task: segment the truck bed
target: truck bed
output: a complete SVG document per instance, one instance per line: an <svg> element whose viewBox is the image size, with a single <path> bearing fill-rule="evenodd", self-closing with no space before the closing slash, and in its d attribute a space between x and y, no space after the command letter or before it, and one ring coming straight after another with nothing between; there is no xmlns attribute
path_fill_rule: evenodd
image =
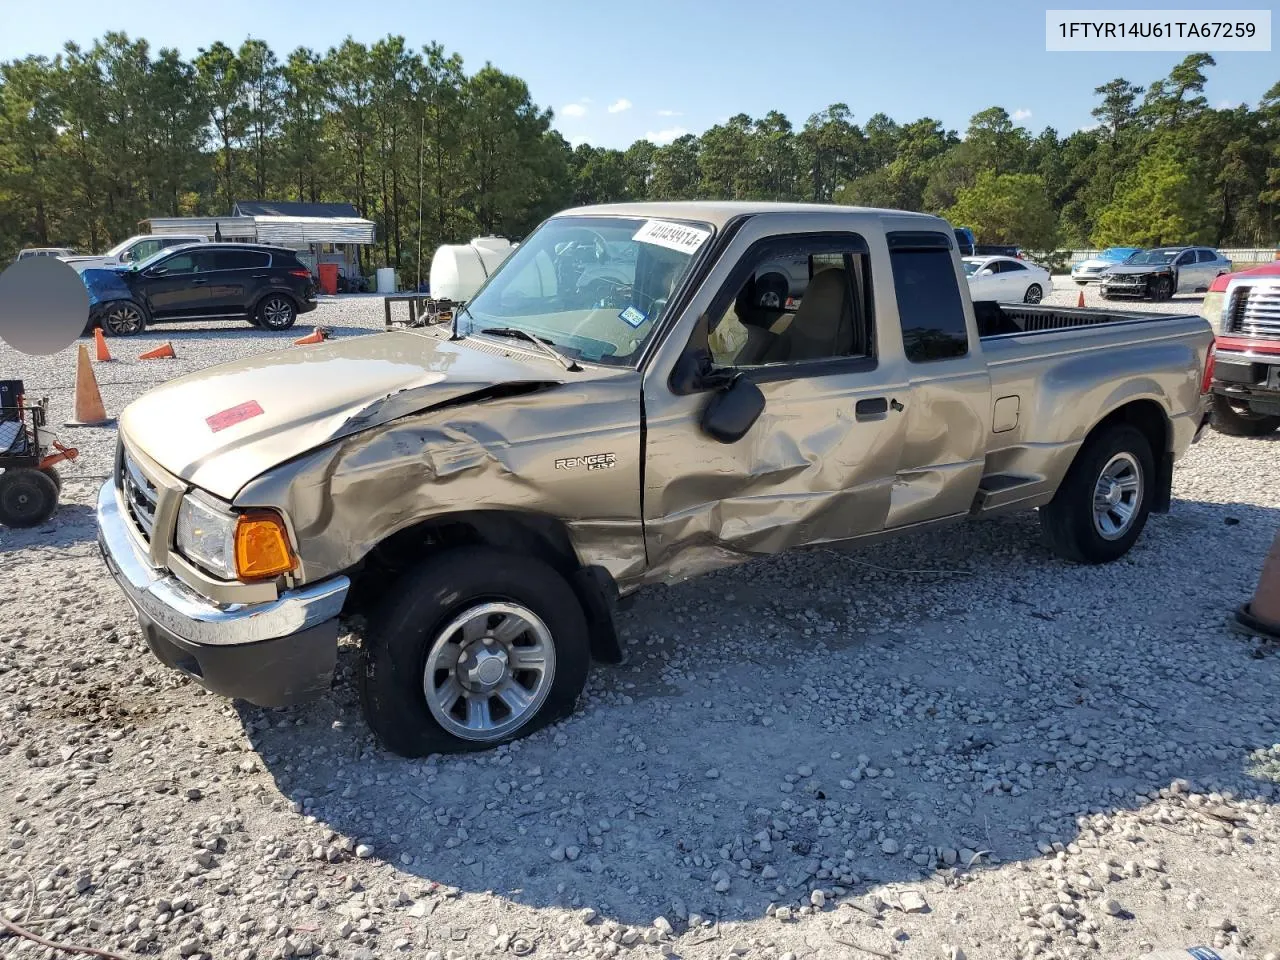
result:
<svg viewBox="0 0 1280 960"><path fill-rule="evenodd" d="M974 301L973 306L980 337L985 340L997 337L1023 335L1103 325L1185 318L1185 314L1119 311L1023 304L1000 303L993 301Z"/></svg>

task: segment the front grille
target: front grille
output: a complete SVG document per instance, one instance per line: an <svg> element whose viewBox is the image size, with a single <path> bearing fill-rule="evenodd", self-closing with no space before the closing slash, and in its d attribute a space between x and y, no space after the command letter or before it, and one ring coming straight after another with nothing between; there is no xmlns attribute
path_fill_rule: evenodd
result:
<svg viewBox="0 0 1280 960"><path fill-rule="evenodd" d="M127 449L123 449L120 459L120 473L119 480L123 498L128 514L146 541L150 542L154 526L159 494L156 484L147 478Z"/></svg>
<svg viewBox="0 0 1280 960"><path fill-rule="evenodd" d="M1280 285L1240 286L1233 293L1227 316L1227 326L1228 332L1246 336L1269 338L1280 338Z"/></svg>

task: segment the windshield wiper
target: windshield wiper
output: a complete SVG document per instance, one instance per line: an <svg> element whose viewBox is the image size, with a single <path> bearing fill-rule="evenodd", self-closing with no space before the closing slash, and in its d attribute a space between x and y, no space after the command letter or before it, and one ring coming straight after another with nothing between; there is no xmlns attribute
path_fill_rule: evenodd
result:
<svg viewBox="0 0 1280 960"><path fill-rule="evenodd" d="M568 371L576 372L582 369L574 360L566 357L558 351L546 340L519 328L509 327L491 327L480 329L480 333L494 336L523 339L539 348L543 352L554 359Z"/></svg>

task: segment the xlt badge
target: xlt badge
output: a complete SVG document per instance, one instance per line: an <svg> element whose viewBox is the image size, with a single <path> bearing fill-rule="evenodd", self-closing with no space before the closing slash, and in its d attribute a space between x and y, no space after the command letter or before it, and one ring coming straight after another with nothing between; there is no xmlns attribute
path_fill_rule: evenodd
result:
<svg viewBox="0 0 1280 960"><path fill-rule="evenodd" d="M555 469L572 469L584 467L588 470L599 470L612 468L616 463L615 453L599 453L590 455L562 458L555 460Z"/></svg>

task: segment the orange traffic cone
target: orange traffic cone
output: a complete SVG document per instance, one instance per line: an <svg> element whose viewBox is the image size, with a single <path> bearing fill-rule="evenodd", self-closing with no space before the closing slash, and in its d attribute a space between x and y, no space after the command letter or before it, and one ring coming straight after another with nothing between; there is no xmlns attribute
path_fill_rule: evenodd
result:
<svg viewBox="0 0 1280 960"><path fill-rule="evenodd" d="M1077 307L1081 308L1085 307L1085 299L1084 292L1080 291L1078 298Z"/></svg>
<svg viewBox="0 0 1280 960"><path fill-rule="evenodd" d="M102 362L110 361L113 359L110 354L106 343L102 329L99 327L94 330L96 353L95 361Z"/></svg>
<svg viewBox="0 0 1280 960"><path fill-rule="evenodd" d="M107 417L97 382L93 371L86 345L80 345L78 353L73 412L73 420L66 422L65 427L105 426L115 421Z"/></svg>
<svg viewBox="0 0 1280 960"><path fill-rule="evenodd" d="M327 330L317 327L312 333L305 336L294 341L294 345L307 345L319 343L327 339L329 335Z"/></svg>
<svg viewBox="0 0 1280 960"><path fill-rule="evenodd" d="M1233 617L1234 626L1249 634L1263 637L1280 643L1280 533L1278 533L1264 562L1258 585L1251 602L1237 610Z"/></svg>
<svg viewBox="0 0 1280 960"><path fill-rule="evenodd" d="M161 346L152 350L140 354L138 360L164 359L175 359L176 355L170 342L166 342Z"/></svg>

